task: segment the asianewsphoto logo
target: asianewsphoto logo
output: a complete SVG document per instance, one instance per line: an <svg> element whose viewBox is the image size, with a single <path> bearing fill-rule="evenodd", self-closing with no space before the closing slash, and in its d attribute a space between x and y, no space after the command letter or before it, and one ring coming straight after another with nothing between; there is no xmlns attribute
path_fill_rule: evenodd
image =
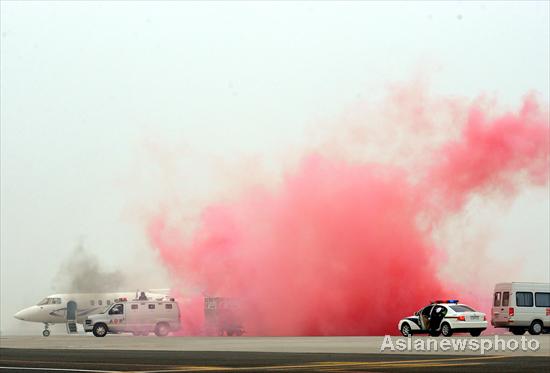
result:
<svg viewBox="0 0 550 373"><path fill-rule="evenodd" d="M380 351L417 352L433 352L437 351L450 352L460 352L467 351L478 352L483 355L487 352L503 352L508 351L513 352L517 351L526 352L537 352L540 348L540 342L534 338L529 338L522 336L520 340L513 338L506 339L497 335L492 338L487 337L483 338L427 338L399 337L393 338L386 334L381 346Z"/></svg>

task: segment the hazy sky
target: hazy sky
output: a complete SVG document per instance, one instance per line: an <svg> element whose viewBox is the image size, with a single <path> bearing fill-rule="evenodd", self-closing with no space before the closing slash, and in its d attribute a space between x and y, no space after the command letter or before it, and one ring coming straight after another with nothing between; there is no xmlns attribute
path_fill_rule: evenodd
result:
<svg viewBox="0 0 550 373"><path fill-rule="evenodd" d="M267 170L280 170L285 154L305 146L314 123L336 116L359 99L379 96L388 83L411 80L419 72L430 75L432 92L472 98L482 93L495 94L503 104L517 105L524 94L535 89L547 104L549 96L549 2L423 2L415 3L337 2L185 2L107 1L97 2L1 1L1 333L12 333L30 329L11 315L54 291L55 277L79 240L95 253L106 270L122 268L147 272L152 288L168 282L149 247L142 224L148 208L154 208L163 195L184 195L183 201L197 207L223 192L219 174L231 175L230 167L261 163ZM524 192L509 208L495 216L491 210L479 213L492 223L491 251L497 255L509 255L522 246L529 252L520 280L550 280L541 262L548 261L550 204L547 189ZM42 326L34 325L37 334Z"/></svg>

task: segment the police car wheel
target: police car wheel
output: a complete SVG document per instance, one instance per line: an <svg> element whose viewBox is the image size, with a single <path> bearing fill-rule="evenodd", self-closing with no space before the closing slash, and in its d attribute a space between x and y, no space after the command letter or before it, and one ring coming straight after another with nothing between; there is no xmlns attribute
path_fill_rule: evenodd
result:
<svg viewBox="0 0 550 373"><path fill-rule="evenodd" d="M541 334L543 330L543 326L541 322L539 321L533 321L530 327L529 328L529 333L532 335L537 335Z"/></svg>
<svg viewBox="0 0 550 373"><path fill-rule="evenodd" d="M95 324L93 328L93 332L94 336L99 337L104 337L107 333L108 330L106 325L103 323L97 323L99 324Z"/></svg>
<svg viewBox="0 0 550 373"><path fill-rule="evenodd" d="M403 323L401 327L401 332L403 336L408 337L412 335L411 328L409 324L407 323Z"/></svg>
<svg viewBox="0 0 550 373"><path fill-rule="evenodd" d="M43 334L44 337L48 337L50 335L50 331L46 329L45 329L42 334Z"/></svg>
<svg viewBox="0 0 550 373"><path fill-rule="evenodd" d="M473 337L477 337L480 336L482 331L478 329L475 329L470 331L470 335Z"/></svg>
<svg viewBox="0 0 550 373"><path fill-rule="evenodd" d="M441 328L441 334L446 337L448 337L452 336L453 332L449 324L448 323L444 323Z"/></svg>
<svg viewBox="0 0 550 373"><path fill-rule="evenodd" d="M155 329L155 334L160 337L162 337L168 335L169 331L168 325L165 323L158 323Z"/></svg>

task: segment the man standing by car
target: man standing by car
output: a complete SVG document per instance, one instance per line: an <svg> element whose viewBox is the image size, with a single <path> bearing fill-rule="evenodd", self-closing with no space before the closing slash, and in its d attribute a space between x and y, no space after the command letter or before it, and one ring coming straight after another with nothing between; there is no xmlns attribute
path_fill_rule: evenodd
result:
<svg viewBox="0 0 550 373"><path fill-rule="evenodd" d="M445 307L440 305L437 305L433 307L430 317L429 326L429 334L433 336L438 336L440 332L437 331L446 313L446 309Z"/></svg>

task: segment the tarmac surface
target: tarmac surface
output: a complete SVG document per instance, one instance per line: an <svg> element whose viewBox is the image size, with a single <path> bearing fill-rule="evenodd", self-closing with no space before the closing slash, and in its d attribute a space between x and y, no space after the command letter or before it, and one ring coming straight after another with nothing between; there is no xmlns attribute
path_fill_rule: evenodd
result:
<svg viewBox="0 0 550 373"><path fill-rule="evenodd" d="M355 337L185 337L173 336L162 338L152 335L145 337L132 336L128 334L116 335L108 335L103 338L96 338L90 334L68 335L53 335L49 337L35 336L0 336L0 348L50 349L90 349L113 350L154 350L177 351L224 351L247 352L287 352L310 353L395 353L388 349L380 351L385 338L381 336ZM506 343L514 339L520 347L522 337L528 340L537 340L539 347L537 351L523 351L519 348L515 351L496 351L500 354L543 356L550 356L550 334L535 336L528 335L522 336L514 336L510 334L497 336ZM439 341L446 339L451 341L461 339L494 341L495 335L490 335L472 338L467 335L457 335L449 338L420 336L413 336L411 341ZM450 349L446 351L435 351L431 348L431 353L458 354L472 354L472 351L454 351ZM403 337L392 336L392 341L407 340ZM405 354L419 354L417 350L401 352ZM473 355L481 353L473 351Z"/></svg>
<svg viewBox="0 0 550 373"><path fill-rule="evenodd" d="M547 371L550 364L550 335L533 337L526 335L527 339L536 338L539 346L538 351L489 351L482 355L479 351L431 351L427 352L409 351L379 351L384 337L168 337L164 338L121 336L110 335L104 338L80 335L76 336L24 337L0 337L0 372L28 372L36 371L67 372L113 372L134 371L149 372L250 371L254 372L285 371L345 372L349 371L372 372L384 371L483 372ZM507 341L512 339L520 341L520 336L499 336ZM414 337L412 341L419 340L427 341L428 337ZM495 336L486 336L491 340Z"/></svg>

